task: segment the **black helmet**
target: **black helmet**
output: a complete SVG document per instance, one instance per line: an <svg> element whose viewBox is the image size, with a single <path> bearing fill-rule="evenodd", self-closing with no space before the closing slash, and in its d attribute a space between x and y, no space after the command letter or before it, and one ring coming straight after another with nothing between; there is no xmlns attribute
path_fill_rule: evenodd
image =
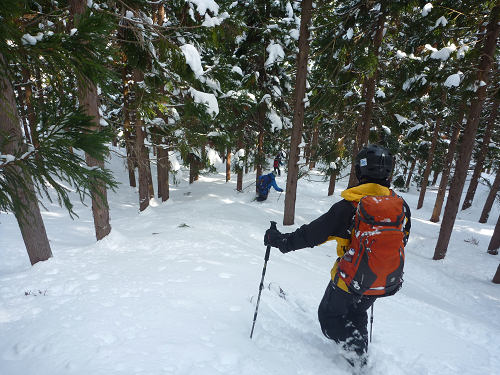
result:
<svg viewBox="0 0 500 375"><path fill-rule="evenodd" d="M366 176L377 180L388 179L391 174L393 166L393 155L389 150L382 146L374 144L369 144L371 145L364 146L358 153L355 159L355 165L356 175L359 181L364 176Z"/></svg>

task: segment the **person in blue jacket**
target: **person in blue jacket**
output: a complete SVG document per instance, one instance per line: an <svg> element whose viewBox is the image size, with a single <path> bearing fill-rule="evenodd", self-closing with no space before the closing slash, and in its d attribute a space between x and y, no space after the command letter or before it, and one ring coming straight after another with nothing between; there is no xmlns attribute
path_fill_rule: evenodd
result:
<svg viewBox="0 0 500 375"><path fill-rule="evenodd" d="M264 175L259 176L257 180L258 197L256 197L256 201L266 201L267 197L272 186L276 191L283 192L283 189L279 188L276 183L275 178L276 175L275 172L271 172L271 173Z"/></svg>

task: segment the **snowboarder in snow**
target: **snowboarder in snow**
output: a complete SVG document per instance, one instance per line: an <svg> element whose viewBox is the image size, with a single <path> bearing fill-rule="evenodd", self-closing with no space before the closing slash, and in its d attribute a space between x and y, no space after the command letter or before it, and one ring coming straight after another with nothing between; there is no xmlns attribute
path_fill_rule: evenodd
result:
<svg viewBox="0 0 500 375"><path fill-rule="evenodd" d="M277 192L283 192L283 189L279 188L276 183L275 178L275 172L271 172L271 173L264 175L259 176L257 180L258 195L256 198L257 201L264 201L267 199L269 192L272 186Z"/></svg>
<svg viewBox="0 0 500 375"><path fill-rule="evenodd" d="M392 193L389 178L392 172L393 162L392 154L386 148L373 144L362 148L355 160L355 170L359 185L344 190L341 195L344 199L336 203L324 214L310 223L303 226L291 233L282 233L276 229L267 229L264 238L264 244L277 248L284 253L308 247L314 247L333 239L337 241L337 252L339 257L331 271L331 278L318 309L318 316L323 335L341 345L346 352L346 357L353 366L357 365L364 366L367 360L368 338L368 332L367 328L368 316L367 311L378 297L371 295L357 295L350 292L348 286L339 275L338 265L340 260L349 249L353 238L350 232L355 232L352 228L353 218L356 212L356 206L361 198L368 196L388 196ZM404 227L404 244L408 240L410 225L410 211L408 205L404 203L404 212L406 217Z"/></svg>
<svg viewBox="0 0 500 375"><path fill-rule="evenodd" d="M281 152L278 152L278 153L274 159L274 163L273 165L274 169L274 173L278 175L279 176L281 175L280 168L280 166L284 165L281 160L282 158Z"/></svg>

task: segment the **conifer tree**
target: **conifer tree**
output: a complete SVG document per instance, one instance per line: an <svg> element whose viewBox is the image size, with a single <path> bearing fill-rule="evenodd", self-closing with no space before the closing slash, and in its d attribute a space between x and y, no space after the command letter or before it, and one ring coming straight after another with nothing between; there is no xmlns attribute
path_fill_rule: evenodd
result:
<svg viewBox="0 0 500 375"><path fill-rule="evenodd" d="M77 104L73 90L76 85L86 82L107 82L112 78L102 62L109 56L100 43L89 43L110 29L105 15L92 13L80 23L78 30L67 34L58 22L66 16L66 12L47 2L33 12L29 7L30 3L20 1L1 8L0 15L3 21L0 25L0 53L3 57L0 72L2 79L3 99L2 113L9 121L3 120L0 149L0 209L16 214L32 264L47 259L51 255L37 202L37 196L44 196L50 199L56 194L59 203L67 208L70 215L74 215L68 193L69 189L61 184L61 180L77 191L81 200L94 194L102 195L98 187L114 188L116 184L107 169L86 167L84 158L80 154L84 151L101 162L106 149L106 142L110 141L112 135L107 129L96 131L91 117L87 116ZM21 134L20 108L14 106L11 85L23 79L22 69L36 73L39 100L32 101L33 113L27 118L38 122L27 125L28 134ZM32 20L22 29L18 27L23 18ZM49 15L56 22L48 22Z"/></svg>
<svg viewBox="0 0 500 375"><path fill-rule="evenodd" d="M451 234L459 206L461 193L464 185L469 163L473 148L477 129L479 122L483 103L485 99L488 82L500 30L500 2L496 1L491 11L479 60L478 65L476 80L478 87L476 91L476 96L471 102L466 125L455 172L447 201L437 244L435 250L433 259L438 260L445 257Z"/></svg>

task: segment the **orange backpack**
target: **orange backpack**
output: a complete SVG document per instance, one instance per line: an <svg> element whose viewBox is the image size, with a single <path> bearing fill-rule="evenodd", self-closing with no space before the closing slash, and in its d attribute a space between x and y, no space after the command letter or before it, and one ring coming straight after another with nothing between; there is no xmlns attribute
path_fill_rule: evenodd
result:
<svg viewBox="0 0 500 375"><path fill-rule="evenodd" d="M403 199L391 191L390 196L364 196L357 205L351 236L351 243L350 248L340 260L337 274L346 284L350 292L357 295L386 296L395 294L402 287L404 260L404 230L405 212ZM357 202L352 202L355 206Z"/></svg>

